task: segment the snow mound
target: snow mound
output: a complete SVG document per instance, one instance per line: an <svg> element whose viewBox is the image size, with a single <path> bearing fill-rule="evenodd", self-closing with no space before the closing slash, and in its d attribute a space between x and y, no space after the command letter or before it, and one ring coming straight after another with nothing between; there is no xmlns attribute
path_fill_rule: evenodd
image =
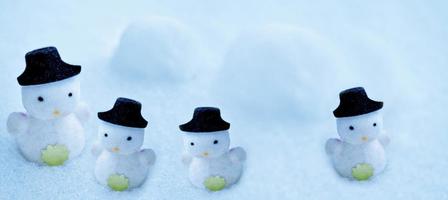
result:
<svg viewBox="0 0 448 200"><path fill-rule="evenodd" d="M289 25L268 25L254 32L240 36L230 48L223 61L221 70L213 88L217 98L223 100L222 105L228 108L254 117L274 120L272 116L276 115L275 120L282 120L288 119L301 120L314 117L319 114L322 107L321 114L329 110L324 102L331 100L330 96L335 89L335 82L338 82L335 66L338 61L334 57L332 45L317 33L313 31Z"/></svg>
<svg viewBox="0 0 448 200"><path fill-rule="evenodd" d="M351 31L344 32L344 36L337 39L338 46L343 55L347 65L350 69L350 77L345 78L348 82L365 86L365 87L376 88L380 91L396 94L397 93L404 93L411 94L416 91L408 90L410 88L416 87L414 74L412 69L404 63L403 57L397 49L388 42L387 38L382 37L376 32L353 28Z"/></svg>
<svg viewBox="0 0 448 200"><path fill-rule="evenodd" d="M145 83L172 84L183 82L190 78L199 62L197 54L200 48L199 42L195 33L186 25L172 18L155 17L148 20L135 22L131 24L124 30L119 43L110 62L111 70L121 76L125 75L135 80L144 80Z"/></svg>

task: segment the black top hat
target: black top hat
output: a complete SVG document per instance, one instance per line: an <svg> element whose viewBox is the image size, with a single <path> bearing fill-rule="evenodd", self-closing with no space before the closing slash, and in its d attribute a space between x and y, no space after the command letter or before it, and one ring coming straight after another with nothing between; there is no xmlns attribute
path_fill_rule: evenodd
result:
<svg viewBox="0 0 448 200"><path fill-rule="evenodd" d="M220 114L220 110L218 108L210 107L199 107L194 110L193 119L187 123L184 124L179 126L180 130L187 132L210 132L227 130L230 128L230 124L222 119Z"/></svg>
<svg viewBox="0 0 448 200"><path fill-rule="evenodd" d="M118 98L115 103L114 106L111 110L104 112L98 112L98 118L104 121L114 124L128 127L139 128L146 128L148 123L141 115L141 110L142 106L140 102L131 99L123 98Z"/></svg>
<svg viewBox="0 0 448 200"><path fill-rule="evenodd" d="M25 56L26 63L26 67L24 71L17 79L20 85L25 86L42 84L54 82L69 78L79 74L81 71L81 66L77 65L72 65L68 64L61 60L59 53L55 47L47 47L45 48L37 49L27 53Z"/></svg>
<svg viewBox="0 0 448 200"><path fill-rule="evenodd" d="M333 112L334 116L338 118L356 116L360 115L365 114L379 110L383 107L383 102L379 102L369 99L363 87L357 87L342 91L339 96L340 96L340 103L338 107Z"/></svg>

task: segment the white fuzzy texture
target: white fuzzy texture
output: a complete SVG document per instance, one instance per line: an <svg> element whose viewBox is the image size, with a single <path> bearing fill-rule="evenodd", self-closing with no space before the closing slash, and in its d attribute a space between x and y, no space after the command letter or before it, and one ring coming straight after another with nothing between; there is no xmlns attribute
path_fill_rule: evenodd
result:
<svg viewBox="0 0 448 200"><path fill-rule="evenodd" d="M124 175L129 181L129 189L130 189L140 186L146 179L148 175L150 166L154 164L156 157L154 151L150 149L140 149L143 143L145 130L141 128L133 128L116 125L106 122L101 121L98 136L100 143L96 143L92 149L92 153L97 157L94 173L98 182L103 185L107 185L108 178L112 175ZM133 139L128 140L129 136Z"/></svg>
<svg viewBox="0 0 448 200"><path fill-rule="evenodd" d="M214 177L218 176L224 178L226 182L226 188L234 184L239 180L243 170L243 165L246 158L246 153L240 146L229 150L230 140L228 131L218 131L216 132L184 133L184 142L185 152L182 161L189 166L189 178L191 183L198 188L206 189L204 185L205 180L210 177Z"/></svg>
<svg viewBox="0 0 448 200"><path fill-rule="evenodd" d="M384 169L386 165L386 156L384 148L384 145L389 142L382 129L383 120L381 111L376 111L374 112L352 117L337 118L338 132L342 140L336 139L329 139L325 147L337 172L341 175L348 178L352 178L352 169L356 167L359 164L368 164L372 166L374 170L374 175L381 173ZM351 126L353 130L350 129Z"/></svg>
<svg viewBox="0 0 448 200"><path fill-rule="evenodd" d="M80 106L79 99L80 92L79 85L79 81L76 76L64 80L46 84L27 86L22 87L22 101L27 113L11 113L7 123L8 131L15 136L19 148L22 154L27 160L43 164L41 157L41 151L45 149L48 145L65 145L69 152L69 159L78 156L84 148L85 142L84 130L82 124L86 122L89 117L89 113L85 105ZM43 102L38 100L39 96L43 98ZM72 92L71 98L67 95Z"/></svg>

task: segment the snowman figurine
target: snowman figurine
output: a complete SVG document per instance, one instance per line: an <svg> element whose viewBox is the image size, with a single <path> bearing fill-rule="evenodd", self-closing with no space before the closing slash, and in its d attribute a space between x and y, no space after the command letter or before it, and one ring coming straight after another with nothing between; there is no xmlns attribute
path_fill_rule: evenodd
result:
<svg viewBox="0 0 448 200"><path fill-rule="evenodd" d="M360 181L367 180L373 176L382 172L386 165L386 157L384 147L388 145L390 139L384 134L383 127L383 120L381 110L384 103L371 100L367 95L363 87L357 87L340 92L340 105L333 113L337 120L337 130L341 139L329 139L326 144L326 151L330 158L336 170L341 176Z"/></svg>
<svg viewBox="0 0 448 200"><path fill-rule="evenodd" d="M55 47L47 47L32 51L26 54L26 67L23 73L17 78L18 82L21 86L22 102L27 113L15 112L10 114L7 123L8 132L14 135L19 148L23 156L30 161L50 166L55 166L62 165L68 159L75 157L81 153L85 145L85 138L83 128L89 117L89 113L86 105L80 102L80 83L78 75L81 73L81 66L68 64L61 60L59 53Z"/></svg>
<svg viewBox="0 0 448 200"><path fill-rule="evenodd" d="M92 153L97 157L96 166L94 172L97 180L100 184L109 186L113 191L122 191L140 186L145 180L148 174L150 166L154 164L155 160L155 153L150 149L141 149L144 139L145 129L148 123L141 115L141 111L142 105L137 101L125 98L118 98L115 103L114 107L110 110L105 112L99 112L98 117L101 121L99 125L98 140L100 141L93 146Z"/></svg>
<svg viewBox="0 0 448 200"><path fill-rule="evenodd" d="M180 126L180 130L183 131L183 136L185 153L182 160L184 164L189 165L189 179L192 184L199 188L207 189L210 191L218 191L237 182L241 176L246 155L245 151L240 147L233 148L229 150L230 142L229 131L230 124L225 121L221 118L219 109L211 107L200 107L195 109L193 119L189 122Z"/></svg>

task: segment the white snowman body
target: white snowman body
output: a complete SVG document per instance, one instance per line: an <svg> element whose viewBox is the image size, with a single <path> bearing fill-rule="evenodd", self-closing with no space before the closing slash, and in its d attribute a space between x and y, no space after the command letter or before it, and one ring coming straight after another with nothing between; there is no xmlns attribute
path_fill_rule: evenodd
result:
<svg viewBox="0 0 448 200"><path fill-rule="evenodd" d="M142 128L127 127L106 122L101 121L98 138L101 144L96 144L92 150L94 155L98 156L94 172L97 180L101 185L109 185L109 178L114 175L120 175L125 177L128 181L127 189L138 187L143 183L148 175L150 167L155 161L155 153L150 149L140 149L143 143L145 130Z"/></svg>
<svg viewBox="0 0 448 200"><path fill-rule="evenodd" d="M184 145L185 151L183 159L183 162L189 166L189 178L191 183L197 187L200 188L206 189L204 182L211 177L219 177L225 179L225 187L231 186L239 180L243 170L243 165L246 157L246 153L242 148L238 147L229 150L230 140L228 131L217 131L215 132L196 132L192 133L188 132L184 132Z"/></svg>
<svg viewBox="0 0 448 200"><path fill-rule="evenodd" d="M80 85L77 75L63 80L45 84L26 86L22 86L22 101L27 113L21 113L17 112L10 114L7 124L8 130L10 133L15 135L17 143L21 152L25 158L31 161L43 164L42 157L42 151L49 145L63 145L67 148L70 158L78 156L82 151L85 145L85 139L83 125L89 118L89 113L86 105L80 102Z"/></svg>
<svg viewBox="0 0 448 200"><path fill-rule="evenodd" d="M382 172L386 165L386 156L384 148L390 140L384 134L381 110L357 116L337 118L337 125L338 133L341 139L328 139L326 146L326 151L329 155L336 171L342 176L353 179L353 169L364 164L373 167L373 176Z"/></svg>

